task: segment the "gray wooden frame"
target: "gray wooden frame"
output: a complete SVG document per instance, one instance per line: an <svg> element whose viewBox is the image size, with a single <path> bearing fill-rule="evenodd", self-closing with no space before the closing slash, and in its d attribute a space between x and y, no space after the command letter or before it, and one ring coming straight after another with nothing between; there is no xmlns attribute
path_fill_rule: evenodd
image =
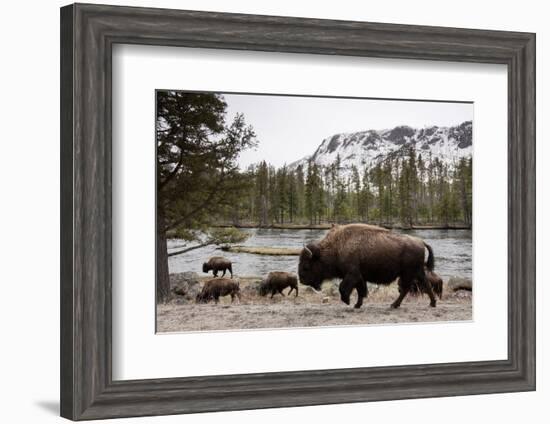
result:
<svg viewBox="0 0 550 424"><path fill-rule="evenodd" d="M535 34L527 33L339 21L77 4L61 8L61 380L61 416L75 420L296 406L535 390ZM508 309L508 360L235 375L124 381L113 381L111 377L111 235L112 226L111 203L111 51L115 43L250 50L506 64L509 78L508 153Z"/></svg>

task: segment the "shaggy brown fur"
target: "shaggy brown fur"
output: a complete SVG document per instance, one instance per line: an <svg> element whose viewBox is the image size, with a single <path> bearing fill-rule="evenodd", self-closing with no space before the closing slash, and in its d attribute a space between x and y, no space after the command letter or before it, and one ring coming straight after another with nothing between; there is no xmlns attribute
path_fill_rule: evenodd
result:
<svg viewBox="0 0 550 424"><path fill-rule="evenodd" d="M265 280L260 284L259 289L259 293L261 296L265 296L269 293L271 293L271 299L277 292L284 296L283 290L288 287L290 287L288 294L289 296L294 289L295 291L295 296L298 297L298 282L296 274L285 272L276 271L274 272L270 272Z"/></svg>
<svg viewBox="0 0 550 424"><path fill-rule="evenodd" d="M239 282L228 278L217 278L206 281L200 293L196 297L196 303L207 303L211 300L215 300L216 305L219 301L219 297L230 295L231 297L231 302L233 302L236 296L241 301Z"/></svg>
<svg viewBox="0 0 550 424"><path fill-rule="evenodd" d="M231 261L223 257L211 257L207 262L203 263L203 273L207 273L212 269L214 277L217 277L218 271L223 271L221 278L225 276L227 269L230 273L233 279L232 266Z"/></svg>
<svg viewBox="0 0 550 424"><path fill-rule="evenodd" d="M440 300L442 299L443 289L443 282L440 276L434 272L429 270L425 269L425 272L427 281L431 286L434 294L438 296ZM424 294L427 291L417 283L416 279L411 286L409 292L412 295ZM402 282L401 278L397 281L400 288L402 287Z"/></svg>
<svg viewBox="0 0 550 424"><path fill-rule="evenodd" d="M350 224L348 225L334 226L321 241L307 245L301 252L299 262L299 272L300 282L320 290L322 281L333 278L342 278L339 288L342 301L349 305L351 292L356 289L359 296L355 307L359 309L368 293L366 281L378 284L389 284L399 277L402 281L402 289L399 296L391 307L398 308L416 279L419 284L426 287L426 291L430 298L430 305L435 307L436 303L431 286L427 284L424 269L434 270L434 256L431 247L420 239L406 235L397 234L383 228L364 224ZM427 262L424 262L425 249L429 250Z"/></svg>

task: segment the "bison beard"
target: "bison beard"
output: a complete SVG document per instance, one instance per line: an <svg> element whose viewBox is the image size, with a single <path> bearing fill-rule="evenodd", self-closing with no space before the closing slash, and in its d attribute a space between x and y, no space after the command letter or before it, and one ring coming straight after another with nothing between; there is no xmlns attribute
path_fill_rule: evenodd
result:
<svg viewBox="0 0 550 424"><path fill-rule="evenodd" d="M320 290L323 280L335 278L342 278L339 288L341 300L349 306L352 290L357 289L358 298L354 308L360 308L364 298L368 296L367 281L378 284L389 284L400 277L399 297L391 304L392 308L398 308L416 280L430 297L430 306L435 307L436 302L431 285L427 283L424 267L431 271L434 267L434 255L431 247L421 240L410 236L397 234L383 228L364 224L349 224L351 225L334 226L321 242L308 244L301 252L298 267L300 282ZM428 251L428 259L424 264L425 247Z"/></svg>

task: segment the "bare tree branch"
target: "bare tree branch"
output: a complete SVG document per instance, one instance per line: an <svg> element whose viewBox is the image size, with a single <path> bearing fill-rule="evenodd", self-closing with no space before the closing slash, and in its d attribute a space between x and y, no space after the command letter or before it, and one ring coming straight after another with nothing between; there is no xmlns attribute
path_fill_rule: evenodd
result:
<svg viewBox="0 0 550 424"><path fill-rule="evenodd" d="M188 252L197 249L210 245L215 244L215 240L209 240L205 242L204 243L187 248L180 251L168 253L168 257L174 256Z"/></svg>

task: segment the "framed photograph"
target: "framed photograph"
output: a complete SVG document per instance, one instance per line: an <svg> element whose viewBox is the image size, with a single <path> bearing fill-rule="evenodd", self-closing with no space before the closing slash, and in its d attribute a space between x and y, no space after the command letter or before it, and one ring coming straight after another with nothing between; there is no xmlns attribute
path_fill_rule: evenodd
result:
<svg viewBox="0 0 550 424"><path fill-rule="evenodd" d="M78 4L61 8L61 415L80 420L535 390L535 34L526 33Z"/></svg>

